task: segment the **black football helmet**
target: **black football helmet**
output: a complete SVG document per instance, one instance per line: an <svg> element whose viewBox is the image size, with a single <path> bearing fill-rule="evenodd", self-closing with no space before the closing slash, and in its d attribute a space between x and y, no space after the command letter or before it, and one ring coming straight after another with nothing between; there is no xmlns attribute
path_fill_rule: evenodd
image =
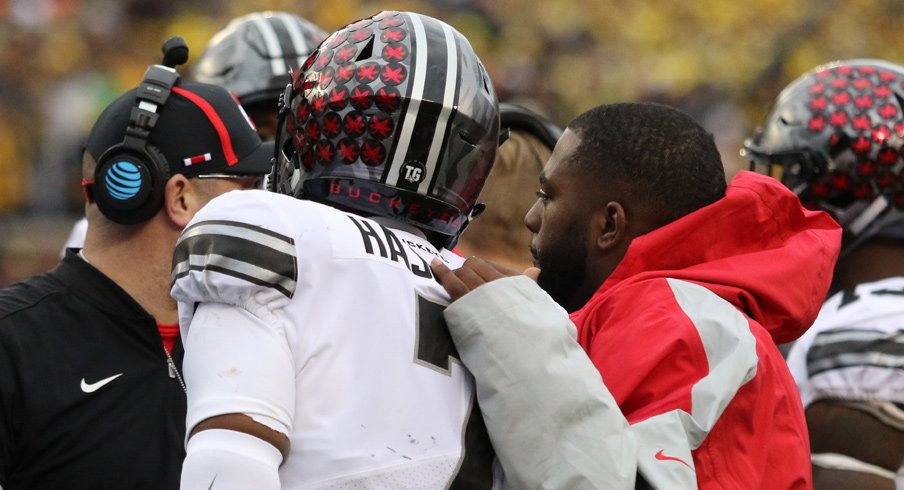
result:
<svg viewBox="0 0 904 490"><path fill-rule="evenodd" d="M449 25L428 16L406 12L385 11L349 25L329 36L301 67L283 97L272 186L277 192L325 202L363 214L392 217L444 237L439 245L450 246L483 206L475 202L493 163L499 137L499 104L488 74L466 38Z"/></svg>
<svg viewBox="0 0 904 490"><path fill-rule="evenodd" d="M290 71L297 69L324 38L327 33L307 20L291 13L266 11L248 14L234 19L223 29L213 36L205 50L194 66L190 76L195 81L219 85L234 93L244 108L256 104L270 104L275 112L278 99L290 80Z"/></svg>
<svg viewBox="0 0 904 490"><path fill-rule="evenodd" d="M807 207L827 211L842 227L845 234L841 252L845 254L871 236L880 235L904 238L904 159L901 155L904 133L904 67L884 61L871 59L855 59L824 64L805 74L787 86L778 96L763 125L745 143L741 154L751 160L752 166L761 165L796 193Z"/></svg>

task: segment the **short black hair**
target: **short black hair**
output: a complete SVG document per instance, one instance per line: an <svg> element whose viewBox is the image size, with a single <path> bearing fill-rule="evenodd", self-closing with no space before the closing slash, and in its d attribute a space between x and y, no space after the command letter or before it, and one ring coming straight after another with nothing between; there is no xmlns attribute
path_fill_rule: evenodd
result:
<svg viewBox="0 0 904 490"><path fill-rule="evenodd" d="M651 216L662 226L724 197L726 186L725 171L713 136L688 115L668 105L645 102L600 105L578 116L567 127L581 139L571 163L594 176L615 182L638 205L649 211Z"/></svg>

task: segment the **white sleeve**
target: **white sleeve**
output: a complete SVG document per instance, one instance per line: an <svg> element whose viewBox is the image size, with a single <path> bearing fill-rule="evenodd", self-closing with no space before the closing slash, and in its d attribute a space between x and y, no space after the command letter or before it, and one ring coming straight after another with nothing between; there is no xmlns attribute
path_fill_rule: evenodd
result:
<svg viewBox="0 0 904 490"><path fill-rule="evenodd" d="M565 311L551 300L535 283L525 276L517 276L488 283L467 294L446 309L444 315L462 360L475 376L478 399L490 437L509 484L512 488L633 489L637 470L636 443L627 422L590 359L575 340L576 330Z"/></svg>
<svg viewBox="0 0 904 490"><path fill-rule="evenodd" d="M282 457L280 453L274 446L252 435L230 430L211 429L199 432L188 441L187 454L181 471L180 490L245 490L249 489L262 490L279 490L281 486L278 470Z"/></svg>
<svg viewBox="0 0 904 490"><path fill-rule="evenodd" d="M289 197L268 192L251 190L228 192L213 199L198 212L179 237L173 254L171 296L179 303L179 321L183 330L189 325L196 304L213 302L232 304L245 309L268 322L273 322L271 315L288 305L295 292L299 275L298 265L297 230L280 209L278 198ZM306 215L292 217L300 221L313 218Z"/></svg>
<svg viewBox="0 0 904 490"><path fill-rule="evenodd" d="M286 435L291 433L295 403L295 368L290 349L283 332L279 327L266 323L240 307L219 303L201 303L192 317L190 328L183 329L185 353L183 365L187 391L186 434L190 433L197 424L210 417L234 413L243 413L260 423Z"/></svg>

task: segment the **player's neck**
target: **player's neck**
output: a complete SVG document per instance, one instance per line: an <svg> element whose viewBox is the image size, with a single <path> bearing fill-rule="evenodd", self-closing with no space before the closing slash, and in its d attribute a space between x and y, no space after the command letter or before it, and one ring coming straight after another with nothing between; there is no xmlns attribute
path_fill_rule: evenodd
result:
<svg viewBox="0 0 904 490"><path fill-rule="evenodd" d="M858 247L848 255L840 259L836 266L832 286L832 292L843 290L851 290L858 284L876 281L884 278L904 276L904 242L882 238L873 238Z"/></svg>
<svg viewBox="0 0 904 490"><path fill-rule="evenodd" d="M159 230L149 224L145 229L127 236L114 239L89 231L82 253L89 263L117 284L160 323L173 324L178 321L176 302L169 296L172 255L177 235Z"/></svg>
<svg viewBox="0 0 904 490"><path fill-rule="evenodd" d="M366 216L370 219L386 227L391 229L404 231L406 232L422 238L427 239L427 237L423 230L404 222L390 218L381 216Z"/></svg>

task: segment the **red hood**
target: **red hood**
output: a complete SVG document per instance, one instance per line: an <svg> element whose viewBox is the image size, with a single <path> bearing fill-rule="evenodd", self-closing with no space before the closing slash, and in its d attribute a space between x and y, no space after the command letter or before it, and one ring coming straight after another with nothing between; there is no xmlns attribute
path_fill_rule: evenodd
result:
<svg viewBox="0 0 904 490"><path fill-rule="evenodd" d="M775 179L743 170L729 185L724 198L668 225L635 239L620 264L595 295L606 295L623 285L652 278L667 277L690 281L704 286L733 304L767 329L777 344L795 340L812 324L828 291L840 247L841 229L827 213L804 209L795 195Z"/></svg>

